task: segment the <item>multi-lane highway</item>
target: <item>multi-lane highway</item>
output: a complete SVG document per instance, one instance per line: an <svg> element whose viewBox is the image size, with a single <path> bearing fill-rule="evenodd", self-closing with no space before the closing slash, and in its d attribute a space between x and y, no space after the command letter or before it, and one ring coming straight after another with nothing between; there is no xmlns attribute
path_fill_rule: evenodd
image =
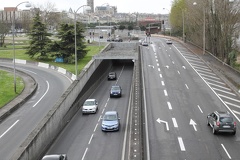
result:
<svg viewBox="0 0 240 160"><path fill-rule="evenodd" d="M146 104L145 109L147 113L148 125L146 129L148 133L149 147L148 145L149 158L153 160L157 160L161 159L165 160L220 159L240 159L240 154L237 152L240 146L239 139L239 132L234 136L230 134L223 134L213 135L211 128L207 126L206 119L207 114L217 110L228 111L234 116L237 123L237 127L239 127L239 109L240 103L239 98L201 59L189 51L179 43L175 42L171 45L167 45L164 39L156 38L151 37L153 43L147 47L142 47L143 51L142 57L143 61L142 65L143 71L144 87L146 98Z"/></svg>
<svg viewBox="0 0 240 160"><path fill-rule="evenodd" d="M125 135L127 130L126 128L128 123L129 107L130 91L132 82L133 68L133 64L124 64L113 67L111 71L117 72L117 81L108 81L106 74L106 79L99 85L89 98L94 98L98 101L98 105L99 109L97 113L88 115L82 115L81 108L65 128L55 142L51 147L47 153L48 154L64 153L68 155L68 159L75 160L110 159L122 159L122 157L125 157L126 136ZM114 110L118 112L120 117L120 131L116 132L102 132L101 127L101 118L106 111L110 111ZM110 90L111 86L116 84L121 86L122 90L122 97L118 98L110 98Z"/></svg>
<svg viewBox="0 0 240 160"><path fill-rule="evenodd" d="M0 146L1 144L0 151L1 159L8 160L36 126L47 113L60 97L69 86L71 84L71 80L65 76L56 72L56 71L46 69L28 65L16 65L16 69L20 70L29 74L35 79L38 84L38 88L35 94L22 106L2 122L0 124ZM12 67L12 63L1 62L1 65L4 66Z"/></svg>

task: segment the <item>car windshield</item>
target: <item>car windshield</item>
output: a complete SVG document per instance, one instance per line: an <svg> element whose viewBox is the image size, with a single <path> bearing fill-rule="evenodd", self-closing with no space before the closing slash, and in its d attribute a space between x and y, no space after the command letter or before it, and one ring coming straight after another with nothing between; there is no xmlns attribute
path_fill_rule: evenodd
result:
<svg viewBox="0 0 240 160"><path fill-rule="evenodd" d="M233 122L233 118L231 117L220 117L220 120L219 121L223 123L229 123Z"/></svg>
<svg viewBox="0 0 240 160"><path fill-rule="evenodd" d="M116 86L114 86L113 85L112 90L120 90L120 87Z"/></svg>
<svg viewBox="0 0 240 160"><path fill-rule="evenodd" d="M114 74L116 73L113 72L109 73L109 75L116 75Z"/></svg>
<svg viewBox="0 0 240 160"><path fill-rule="evenodd" d="M105 115L103 119L106 121L110 121L117 120L117 116L115 115Z"/></svg>
<svg viewBox="0 0 240 160"><path fill-rule="evenodd" d="M93 102L95 101L86 101L84 104L84 106L88 106L96 104Z"/></svg>

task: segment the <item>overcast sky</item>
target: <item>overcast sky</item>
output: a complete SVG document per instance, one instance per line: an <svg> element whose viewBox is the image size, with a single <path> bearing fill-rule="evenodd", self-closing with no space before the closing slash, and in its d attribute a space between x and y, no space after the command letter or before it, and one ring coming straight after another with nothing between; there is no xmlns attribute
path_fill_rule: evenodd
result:
<svg viewBox="0 0 240 160"><path fill-rule="evenodd" d="M118 12L129 13L139 12L140 13L150 13L161 14L168 13L171 7L171 4L172 0L94 0L94 7L108 4L111 6L116 6ZM46 6L47 2L49 2L53 4L55 4L56 9L60 10L58 11L64 10L68 11L70 7L74 10L78 9L81 5L86 5L87 1L88 0L29 0L30 3L32 3L37 6L41 5ZM5 7L15 7L20 3L26 1L24 0L0 0L0 9L2 9ZM25 5L21 4L18 8L19 8L23 9ZM77 12L81 12L82 7L81 9ZM165 8L167 9L162 9Z"/></svg>

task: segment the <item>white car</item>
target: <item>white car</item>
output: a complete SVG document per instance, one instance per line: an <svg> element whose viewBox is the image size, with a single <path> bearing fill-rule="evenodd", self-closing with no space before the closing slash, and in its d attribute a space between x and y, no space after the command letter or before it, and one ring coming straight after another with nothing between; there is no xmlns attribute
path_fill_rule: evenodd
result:
<svg viewBox="0 0 240 160"><path fill-rule="evenodd" d="M96 99L87 99L84 103L82 107L82 114L87 114L96 113L98 109L98 103Z"/></svg>
<svg viewBox="0 0 240 160"><path fill-rule="evenodd" d="M172 41L169 39L167 39L166 42L168 44L172 44Z"/></svg>

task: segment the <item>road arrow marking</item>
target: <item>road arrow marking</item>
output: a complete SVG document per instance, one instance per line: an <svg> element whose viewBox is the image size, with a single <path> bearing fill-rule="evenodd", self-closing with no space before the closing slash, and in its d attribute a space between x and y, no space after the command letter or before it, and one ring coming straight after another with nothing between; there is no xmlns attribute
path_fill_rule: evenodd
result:
<svg viewBox="0 0 240 160"><path fill-rule="evenodd" d="M188 124L193 125L194 130L197 131L196 125L198 125L191 119L190 118L190 123Z"/></svg>
<svg viewBox="0 0 240 160"><path fill-rule="evenodd" d="M166 124L166 128L169 132L169 129L168 122L162 120L161 121L159 117L156 121L159 123L165 123Z"/></svg>

